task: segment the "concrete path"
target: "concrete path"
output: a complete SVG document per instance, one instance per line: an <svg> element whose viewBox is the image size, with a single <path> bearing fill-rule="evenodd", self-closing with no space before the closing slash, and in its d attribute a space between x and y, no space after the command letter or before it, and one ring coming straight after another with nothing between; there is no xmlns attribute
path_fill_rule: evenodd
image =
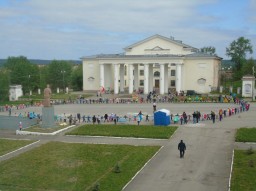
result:
<svg viewBox="0 0 256 191"><path fill-rule="evenodd" d="M142 145L159 145L164 147L160 151L137 175L124 189L124 191L154 191L158 190L165 191L173 190L178 191L185 191L189 190L202 191L219 191L228 190L228 183L229 179L232 154L234 148L241 148L246 149L245 144L238 144L234 142L234 137L236 129L242 127L255 127L256 104L251 104L250 111L238 114L227 118L220 122L214 124L210 121L206 121L196 125L191 124L180 126L173 136L170 140L135 139L127 138L86 137L63 136L63 133L55 136L17 136L11 131L0 131L0 137L11 138L40 140L37 146L49 141L57 141L102 144L119 144ZM118 111L122 113L129 111L136 111L141 110L147 112L152 111L152 106L148 104L146 105L118 105L100 106L101 104L93 106L89 105L83 106L77 105L77 107L73 108L65 106L60 106L55 109L58 112L74 113L76 111L82 112L82 107L89 107L91 112L98 114L104 108L104 112ZM232 105L214 104L177 104L163 105L162 108L171 108L170 110L179 113L183 111L190 112L197 110L204 112L220 108L229 107ZM179 159L179 153L177 149L177 144L182 138L188 147L184 159Z"/></svg>
<svg viewBox="0 0 256 191"><path fill-rule="evenodd" d="M173 190L178 191L221 191L228 190L228 186L233 148L234 150L234 136L237 128L244 127L255 127L255 106L251 110L251 111L239 114L223 120L224 121L213 124L209 123L196 126L192 125L183 126L179 127L175 134L159 153L149 163L123 191L132 191L136 190L143 191L154 191L158 190L165 191ZM188 147L184 159L179 159L179 153L177 149L177 145L182 138ZM235 148L240 148L238 144Z"/></svg>

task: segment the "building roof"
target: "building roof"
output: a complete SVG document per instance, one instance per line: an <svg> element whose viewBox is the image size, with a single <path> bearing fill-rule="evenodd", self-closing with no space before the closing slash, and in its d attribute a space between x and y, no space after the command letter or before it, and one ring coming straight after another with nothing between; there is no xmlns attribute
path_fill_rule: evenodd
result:
<svg viewBox="0 0 256 191"><path fill-rule="evenodd" d="M182 43L183 42L179 40L175 40L174 37L171 37L169 38L156 34L152 36L140 41L133 44L124 48L124 50L127 50L132 48L145 42L146 42L155 38L159 38L170 42L181 46L184 48L194 49L194 50L198 51L198 49L189 45Z"/></svg>
<svg viewBox="0 0 256 191"><path fill-rule="evenodd" d="M195 52L197 53L194 53L186 55L184 56L187 58L195 57L196 58L216 58L221 60L224 58L219 57L215 54L210 54L199 52Z"/></svg>
<svg viewBox="0 0 256 191"><path fill-rule="evenodd" d="M91 56L87 56L80 58L83 59L116 59L121 58L125 59L130 58L212 58L223 59L219 57L218 56L204 53L197 52L195 53L194 53L186 55L168 54L158 54L140 55L126 55L122 53L118 54L100 54Z"/></svg>
<svg viewBox="0 0 256 191"><path fill-rule="evenodd" d="M157 34L152 36L124 48L125 52L126 51L133 48L134 47L146 42L155 38L160 38L164 40L178 45L181 46L186 49L190 49L194 51L194 53L189 54L185 55L181 54L157 54L129 55L124 54L126 53L110 54L100 54L89 56L85 56L81 58L82 60L85 59L116 59L121 58L125 59L132 58L210 58L212 59L213 58L221 60L223 59L215 54L210 54L199 52L199 49L196 48L183 43L179 40L174 40L174 38L172 37L168 38Z"/></svg>

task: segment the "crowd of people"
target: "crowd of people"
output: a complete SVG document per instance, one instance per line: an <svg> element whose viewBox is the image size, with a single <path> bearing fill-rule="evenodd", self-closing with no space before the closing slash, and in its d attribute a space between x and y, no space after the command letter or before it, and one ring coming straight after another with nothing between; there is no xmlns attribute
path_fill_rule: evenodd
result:
<svg viewBox="0 0 256 191"><path fill-rule="evenodd" d="M143 114L141 111L137 113L130 113L126 115L121 116L117 114L91 115L84 115L79 113L75 114L67 114L55 115L55 121L59 123L77 124L78 123L91 123L95 124L106 123L131 122L137 122L138 126L142 121L147 122L154 121L154 115ZM217 120L221 121L222 119L235 114L245 111L249 110L250 104L242 100L235 98L229 97L235 104L233 108L220 109L217 111L210 111L207 113L202 113L199 111L195 111L192 113L188 113L187 114L185 110L182 114L174 114L174 113L170 115L170 120L172 124L179 124L181 125L189 123L198 123L202 121L212 120L213 124ZM20 110L33 106L42 106L41 102L30 103L32 104L26 104L10 105L0 106L0 112L8 112L10 116L26 117L31 119L36 117L40 121L42 116L33 112L29 112L21 113ZM128 103L132 101L129 99L122 99L118 98L114 99L109 99L100 97L96 99L86 99L80 96L76 99L72 103L70 99L68 103L84 104L107 103ZM168 100L165 95L160 98L155 94L150 92L145 100L141 100L141 103L153 102L153 113L156 112L156 104ZM60 100L56 100L51 104L65 104ZM219 96L218 102L221 102L223 97ZM227 98L225 95L223 99Z"/></svg>
<svg viewBox="0 0 256 191"><path fill-rule="evenodd" d="M187 122L191 122L194 124L201 122L199 121L204 121L211 120L214 124L216 120L222 121L223 119L224 118L232 116L245 111L248 111L250 107L250 104L246 102L242 101L240 105L234 105L234 107L230 108L223 109L221 108L217 111L211 111L208 113L202 113L199 111L194 111L193 113L189 114L188 115L185 111L181 114L172 115L174 114L170 114L171 120L174 124L179 124L181 125L189 123Z"/></svg>
<svg viewBox="0 0 256 191"><path fill-rule="evenodd" d="M239 98L228 95L222 96L222 95L211 97L205 96L197 96L193 97L189 96L182 96L178 95L178 96L171 94L161 96L155 93L150 92L146 97L141 96L137 96L130 98L109 98L99 97L101 96L94 98L85 98L82 96L78 96L77 99L71 100L73 99L59 99L51 100L51 104L53 105L70 104L125 104L142 103L140 104L147 103L172 103L181 102L185 103L190 102L214 102L223 103L221 102L230 103L234 103L238 104L242 101ZM40 107L43 106L43 103L39 101L35 102L31 100L31 101L25 104L15 104L17 105L12 104L0 105L0 112L5 112L11 110L17 110L26 108L32 106L36 106Z"/></svg>

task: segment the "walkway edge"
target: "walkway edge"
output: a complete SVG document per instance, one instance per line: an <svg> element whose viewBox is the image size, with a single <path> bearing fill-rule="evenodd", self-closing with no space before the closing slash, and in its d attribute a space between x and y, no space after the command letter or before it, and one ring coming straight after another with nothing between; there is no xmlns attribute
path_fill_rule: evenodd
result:
<svg viewBox="0 0 256 191"><path fill-rule="evenodd" d="M69 126L65 128L59 130L51 133L44 133L36 132L24 131L16 130L16 135L55 135L66 130L71 128L75 126L76 125L72 125L70 126Z"/></svg>
<svg viewBox="0 0 256 191"><path fill-rule="evenodd" d="M232 173L233 169L234 155L234 150L233 148L232 157L231 166L230 171L229 182L228 191L230 191L231 185Z"/></svg>
<svg viewBox="0 0 256 191"><path fill-rule="evenodd" d="M25 146L18 149L10 152L4 155L0 156L0 158L3 158L11 154L21 150L23 149L31 146L38 143L39 142L41 141L39 140L37 141Z"/></svg>

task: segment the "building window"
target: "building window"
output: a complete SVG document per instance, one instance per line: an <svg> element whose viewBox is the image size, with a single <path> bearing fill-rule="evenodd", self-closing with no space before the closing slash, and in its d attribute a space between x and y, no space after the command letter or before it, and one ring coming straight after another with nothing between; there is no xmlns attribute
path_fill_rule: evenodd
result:
<svg viewBox="0 0 256 191"><path fill-rule="evenodd" d="M144 80L140 80L140 86L144 86Z"/></svg>
<svg viewBox="0 0 256 191"><path fill-rule="evenodd" d="M126 87L126 79L124 82L124 83Z"/></svg>
<svg viewBox="0 0 256 191"><path fill-rule="evenodd" d="M199 63L198 66L200 68L206 68L206 64L204 63Z"/></svg>
<svg viewBox="0 0 256 191"><path fill-rule="evenodd" d="M124 67L125 71L124 73L126 74L124 74L126 77L127 73L127 66Z"/></svg>
<svg viewBox="0 0 256 191"><path fill-rule="evenodd" d="M175 80L171 80L171 86L174 87L175 87Z"/></svg>
<svg viewBox="0 0 256 191"><path fill-rule="evenodd" d="M140 70L140 76L144 76L144 70Z"/></svg>
<svg viewBox="0 0 256 191"><path fill-rule="evenodd" d="M161 72L158 71L154 72L154 77L160 77L160 73Z"/></svg>
<svg viewBox="0 0 256 191"><path fill-rule="evenodd" d="M175 70L171 70L171 76L175 76L176 71Z"/></svg>
<svg viewBox="0 0 256 191"><path fill-rule="evenodd" d="M197 81L199 85L205 85L206 81L207 80L203 78L199 78L201 79L197 79L199 80Z"/></svg>

